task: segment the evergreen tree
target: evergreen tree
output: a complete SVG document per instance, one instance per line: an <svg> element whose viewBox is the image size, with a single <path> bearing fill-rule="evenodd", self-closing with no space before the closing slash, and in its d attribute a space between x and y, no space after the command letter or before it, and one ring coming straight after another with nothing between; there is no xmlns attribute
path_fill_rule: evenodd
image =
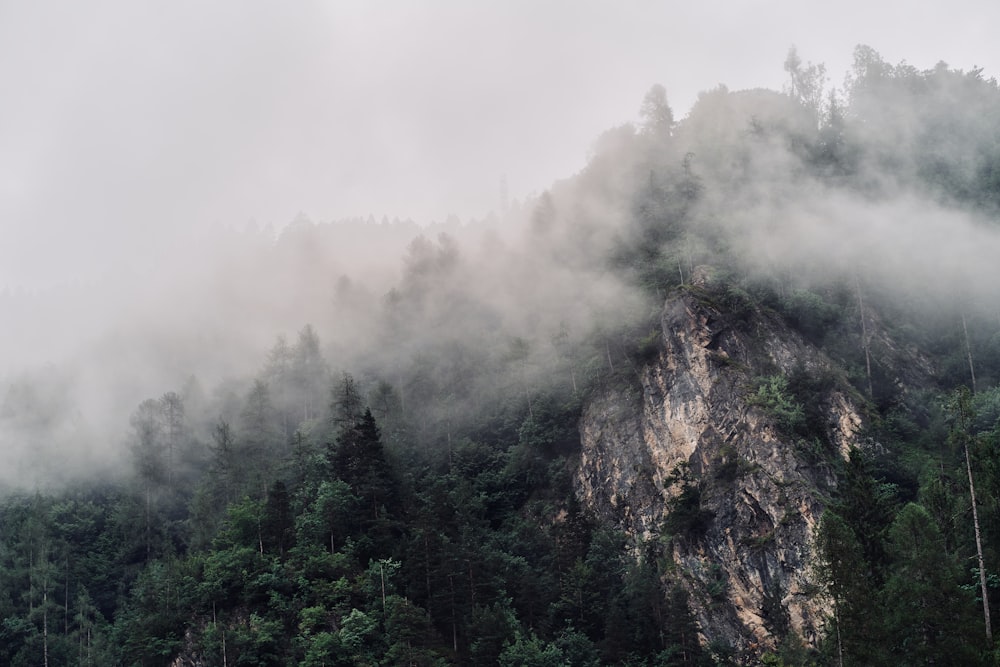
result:
<svg viewBox="0 0 1000 667"><path fill-rule="evenodd" d="M294 522L289 493L283 481L277 479L270 487L264 509L261 525L262 540L265 549L284 557L286 551L294 545Z"/></svg>
<svg viewBox="0 0 1000 667"><path fill-rule="evenodd" d="M369 408L348 430L342 433L329 453L329 464L334 477L349 484L352 493L360 502L353 522L364 539L359 542L358 557L363 560L378 555L384 555L392 552L397 531L396 516L398 512L398 482L385 457L378 428ZM370 550L359 545L370 544Z"/></svg>
<svg viewBox="0 0 1000 667"><path fill-rule="evenodd" d="M946 552L941 534L924 507L910 502L901 511L889 530L895 566L885 588L885 607L893 656L902 664L974 664L977 660L976 641L972 632L971 613L975 602L958 586L959 572L957 565Z"/></svg>
<svg viewBox="0 0 1000 667"><path fill-rule="evenodd" d="M299 420L306 421L319 418L321 405L318 401L323 389L327 385L328 367L320 349L319 337L311 325L306 325L299 333L297 343L292 349L291 372L291 380L299 410Z"/></svg>

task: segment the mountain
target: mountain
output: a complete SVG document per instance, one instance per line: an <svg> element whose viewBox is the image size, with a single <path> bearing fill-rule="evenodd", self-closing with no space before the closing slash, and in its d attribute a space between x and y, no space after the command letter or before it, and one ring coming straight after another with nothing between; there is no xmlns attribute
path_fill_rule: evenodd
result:
<svg viewBox="0 0 1000 667"><path fill-rule="evenodd" d="M995 664L992 630L1000 552L1000 325L996 310L1000 153L1000 88L980 72L890 64L862 46L844 91L825 90L822 69L789 57L789 90L708 90L680 121L658 85L642 100L640 122L611 129L596 141L588 166L504 217L416 231L409 223L297 221L281 232L226 233L178 261L179 273L121 286L124 322L64 363L26 371L10 381L0 407L0 436L8 462L0 511L0 661L4 664L664 665Z"/></svg>

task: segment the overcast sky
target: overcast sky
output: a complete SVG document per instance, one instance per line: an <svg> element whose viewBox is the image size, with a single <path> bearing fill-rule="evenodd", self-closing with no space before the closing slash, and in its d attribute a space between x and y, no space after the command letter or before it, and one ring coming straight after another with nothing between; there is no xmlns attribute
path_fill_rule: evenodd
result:
<svg viewBox="0 0 1000 667"><path fill-rule="evenodd" d="M316 221L371 214L426 222L452 214L477 218L498 206L501 178L506 175L510 196L521 198L581 169L592 141L605 129L635 119L643 94L653 83L662 83L678 118L686 113L699 91L716 86L782 88L784 56L794 43L805 61L826 62L832 84L840 85L856 43L870 44L888 60L928 68L941 59L958 68L983 67L987 76L1000 75L1000 48L990 31L1000 22L1000 5L980 1L922 2L752 2L443 1L195 0L0 0L0 286L35 287L94 279L171 247L214 223L241 227L251 219L280 228L302 210Z"/></svg>

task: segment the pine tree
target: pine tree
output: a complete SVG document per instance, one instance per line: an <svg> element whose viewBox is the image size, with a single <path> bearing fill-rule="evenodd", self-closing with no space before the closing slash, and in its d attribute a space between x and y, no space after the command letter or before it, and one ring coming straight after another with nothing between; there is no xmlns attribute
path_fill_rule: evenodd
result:
<svg viewBox="0 0 1000 667"><path fill-rule="evenodd" d="M371 520L376 521L383 516L385 509L394 507L396 484L384 453L378 428L370 409L365 409L363 415L355 421L352 427L341 434L331 456L332 473L350 485L355 494L361 498L366 507L362 510Z"/></svg>
<svg viewBox="0 0 1000 667"><path fill-rule="evenodd" d="M941 534L930 515L922 506L910 502L901 510L890 530L894 568L885 588L886 611L893 654L901 664L974 664L976 660L975 642L969 634L972 599L958 587L959 571L957 565L946 552Z"/></svg>

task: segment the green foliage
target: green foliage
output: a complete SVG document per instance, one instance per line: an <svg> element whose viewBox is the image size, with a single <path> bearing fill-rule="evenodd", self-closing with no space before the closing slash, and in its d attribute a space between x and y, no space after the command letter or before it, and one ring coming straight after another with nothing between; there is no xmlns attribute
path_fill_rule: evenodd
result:
<svg viewBox="0 0 1000 667"><path fill-rule="evenodd" d="M816 539L821 561L819 571L835 606L825 650L830 657L843 653L844 659L872 664L989 664L981 659L981 615L977 623L977 605L970 592L979 590L975 570L971 576L962 574L957 554L973 554L969 517L961 518L962 489L955 485L952 476L965 474L959 466L950 474L939 462L933 475L929 469L921 484L920 497L926 505L897 502L896 488L878 479L871 457L854 451L846 465L837 500L823 516Z"/></svg>
<svg viewBox="0 0 1000 667"><path fill-rule="evenodd" d="M754 299L747 291L736 285L730 284L726 284L723 292L719 298L719 304L727 316L737 322L742 323L746 323L755 312L757 307Z"/></svg>
<svg viewBox="0 0 1000 667"><path fill-rule="evenodd" d="M661 344L662 332L658 329L654 329L644 336L640 338L636 350L633 355L637 362L642 363L648 363L654 360L660 351Z"/></svg>
<svg viewBox="0 0 1000 667"><path fill-rule="evenodd" d="M675 494L668 502L668 513L665 522L664 529L668 535L696 538L703 534L714 516L713 512L702 507L702 488L700 483L694 479L688 466L682 465L673 471L672 476L664 483L669 487L677 488Z"/></svg>
<svg viewBox="0 0 1000 667"><path fill-rule="evenodd" d="M559 647L542 641L533 633L526 637L518 632L514 642L506 646L500 654L498 664L502 667L568 667L568 663Z"/></svg>
<svg viewBox="0 0 1000 667"><path fill-rule="evenodd" d="M575 667L599 667L601 664L599 652L594 642L585 634L575 630L571 625L560 632L553 643L555 647L564 657L566 664Z"/></svg>
<svg viewBox="0 0 1000 667"><path fill-rule="evenodd" d="M836 304L828 302L820 295L808 290L796 289L780 300L780 310L786 317L791 325L811 341L822 344L827 333L835 329L843 315L841 308Z"/></svg>
<svg viewBox="0 0 1000 667"><path fill-rule="evenodd" d="M958 587L959 571L956 563L946 551L943 538L928 512L921 506L909 503L900 511L890 529L890 537L895 563L885 590L888 616L887 622L892 644L892 653L902 664L930 664L951 661L971 665L976 660L975 641L971 632L974 605ZM963 618L965 623L954 622Z"/></svg>
<svg viewBox="0 0 1000 667"><path fill-rule="evenodd" d="M775 422L778 427L787 434L794 434L803 428L805 424L805 414L802 405L796 401L789 390L789 382L787 377L783 375L775 375L758 378L755 389L748 399L751 404L761 407Z"/></svg>
<svg viewBox="0 0 1000 667"><path fill-rule="evenodd" d="M778 646L777 652L767 652L761 656L761 664L777 667L814 667L822 663L818 662L815 653L805 646L798 634L792 632L787 634Z"/></svg>
<svg viewBox="0 0 1000 667"><path fill-rule="evenodd" d="M716 602L723 602L727 597L729 589L729 583L724 571L718 563L713 563L708 566L706 574L706 591L712 600Z"/></svg>

